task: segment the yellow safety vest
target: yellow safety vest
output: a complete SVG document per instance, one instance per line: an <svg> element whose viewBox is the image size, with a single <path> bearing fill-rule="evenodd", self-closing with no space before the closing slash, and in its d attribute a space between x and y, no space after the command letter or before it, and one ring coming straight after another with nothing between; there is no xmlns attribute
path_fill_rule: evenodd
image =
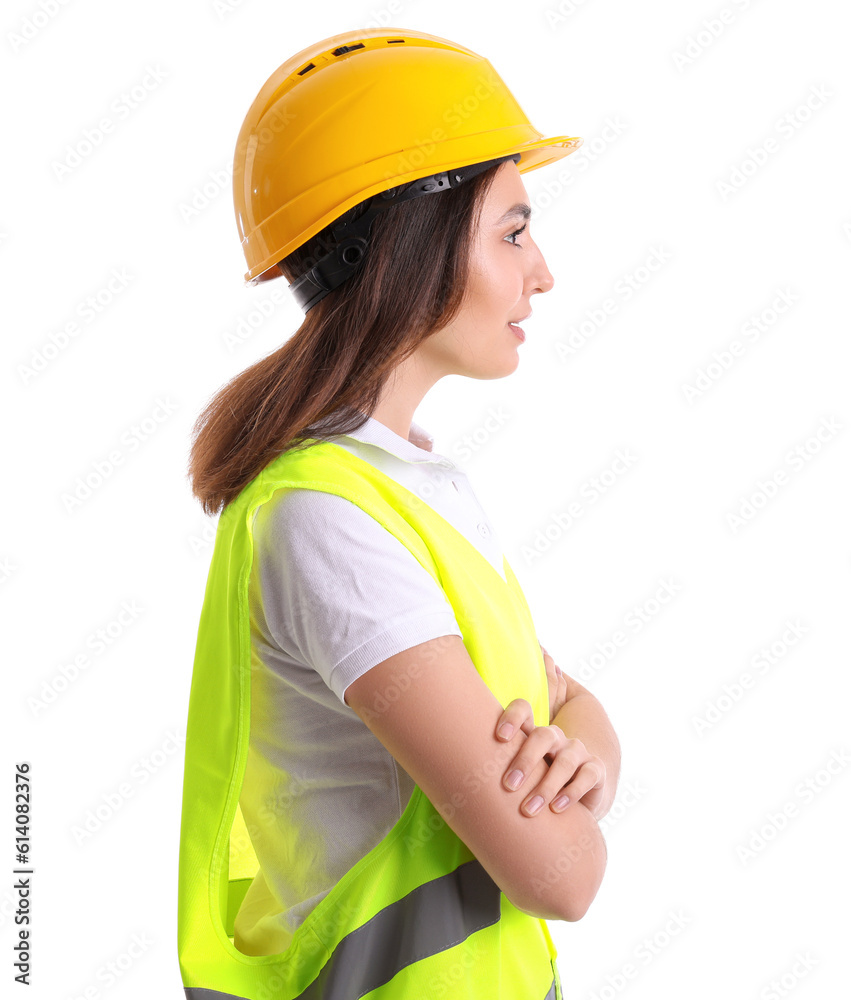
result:
<svg viewBox="0 0 851 1000"><path fill-rule="evenodd" d="M555 961L556 951L545 922L520 911L510 902L417 785L402 816L385 837L344 875L298 926L286 951L268 956L246 956L233 945L233 919L259 866L238 805L249 746L250 702L250 632L248 588L253 555L252 525L256 510L282 488L305 488L338 494L359 506L399 539L445 591L475 668L502 705L522 696L532 704L536 725L549 724L546 672L530 610L514 573L505 560L505 580L470 542L423 500L362 459L332 442L312 440L310 446L284 452L251 481L220 515L199 626L188 712L179 861L178 908L178 955L186 1000L434 1000L560 1000L562 993Z"/></svg>

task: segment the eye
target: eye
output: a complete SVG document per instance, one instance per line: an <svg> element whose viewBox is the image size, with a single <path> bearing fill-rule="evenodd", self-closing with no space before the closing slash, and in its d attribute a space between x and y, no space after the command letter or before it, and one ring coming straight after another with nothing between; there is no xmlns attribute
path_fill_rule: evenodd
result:
<svg viewBox="0 0 851 1000"><path fill-rule="evenodd" d="M505 237L506 240L512 241L526 230L528 224L524 224L524 226ZM511 244L520 247L521 244L513 243Z"/></svg>

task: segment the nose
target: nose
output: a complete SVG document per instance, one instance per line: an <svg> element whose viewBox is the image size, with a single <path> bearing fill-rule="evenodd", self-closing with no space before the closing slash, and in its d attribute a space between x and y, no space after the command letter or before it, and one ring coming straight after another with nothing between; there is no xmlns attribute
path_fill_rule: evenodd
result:
<svg viewBox="0 0 851 1000"><path fill-rule="evenodd" d="M537 253L534 258L534 264L531 270L530 278L531 286L529 294L534 294L538 292L546 292L551 290L554 285L554 279L548 268L541 249L536 246Z"/></svg>

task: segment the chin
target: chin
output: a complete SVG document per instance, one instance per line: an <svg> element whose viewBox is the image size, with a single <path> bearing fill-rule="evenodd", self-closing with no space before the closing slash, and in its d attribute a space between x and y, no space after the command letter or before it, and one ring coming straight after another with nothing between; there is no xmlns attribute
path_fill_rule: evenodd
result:
<svg viewBox="0 0 851 1000"><path fill-rule="evenodd" d="M493 380L507 377L515 372L520 364L519 352L515 351L512 356L502 359L499 365L494 364L494 359L488 359L489 363L471 367L458 373L479 380Z"/></svg>

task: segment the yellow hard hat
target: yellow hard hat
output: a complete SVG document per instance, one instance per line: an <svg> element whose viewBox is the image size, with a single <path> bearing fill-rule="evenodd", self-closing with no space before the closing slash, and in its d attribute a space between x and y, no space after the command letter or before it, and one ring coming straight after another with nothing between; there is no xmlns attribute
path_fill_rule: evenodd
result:
<svg viewBox="0 0 851 1000"><path fill-rule="evenodd" d="M407 197L444 189L471 176L474 171L457 172L459 168L513 159L522 173L562 158L582 146L582 138L562 136L547 138L535 129L489 61L461 45L433 35L408 29L377 28L348 31L315 43L288 59L270 76L251 105L240 130L234 157L233 184L236 220L248 268L245 279L250 285L282 275L277 263L354 206L381 192L391 192L382 207L394 202L391 189L402 189L412 181L437 178L440 183L422 184ZM358 258L358 246L348 247L346 260L350 267Z"/></svg>

